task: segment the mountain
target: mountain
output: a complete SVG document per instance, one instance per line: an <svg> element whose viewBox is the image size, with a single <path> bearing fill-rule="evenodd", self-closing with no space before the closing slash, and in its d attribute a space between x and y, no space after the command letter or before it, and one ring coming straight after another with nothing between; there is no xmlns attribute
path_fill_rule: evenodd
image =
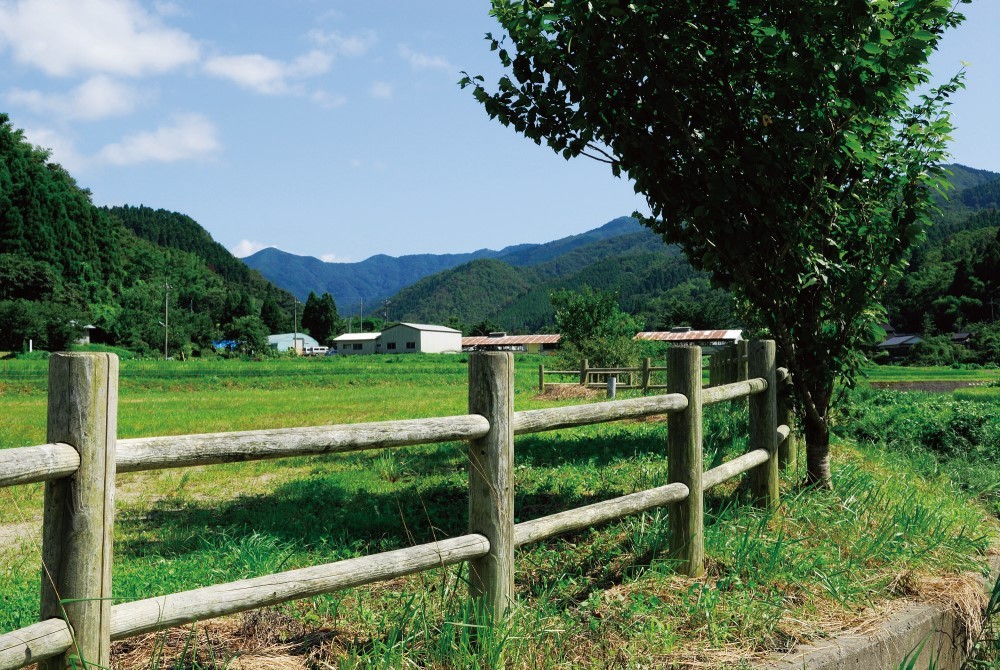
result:
<svg viewBox="0 0 1000 670"><path fill-rule="evenodd" d="M80 335L84 324L96 326L91 335L97 341L149 353L163 351L165 335L170 352L192 354L210 349L213 341L234 323L260 330L260 311L270 302L271 324L282 325L281 303L288 306L287 322L291 326L291 297L233 258L196 222L181 214L142 207L98 208L64 168L49 161L49 153L30 144L4 114L0 116L0 351L26 350L29 339L36 348L55 350L64 348Z"/></svg>
<svg viewBox="0 0 1000 670"><path fill-rule="evenodd" d="M341 311L348 312L357 309L361 301L374 307L382 301L423 278L478 259L495 258L515 266L529 266L551 261L594 243L645 230L631 217L621 217L591 231L542 244L523 244L507 247L499 251L484 249L462 254L424 254L396 257L377 255L356 263L327 263L313 257L294 255L275 248L267 248L243 259L246 265L260 272L264 277L303 300L312 292L331 294Z"/></svg>
<svg viewBox="0 0 1000 670"><path fill-rule="evenodd" d="M400 291L392 300L392 318L406 321L441 322L453 320L470 325L488 321L510 331L531 332L551 326L555 316L548 296L554 290L564 288L578 290L585 286L618 294L622 309L646 318L647 323L667 327L675 316L664 302L679 286L684 295L696 294L704 298L711 293L707 276L694 270L676 247L665 245L660 237L626 217L584 234L514 253L503 252L494 259L474 261L426 278ZM729 322L732 318L730 309L715 310L718 301L705 300L715 311L691 315L699 309L686 309L687 321L696 321L698 326L709 325L702 319L717 319ZM720 298L728 306L728 296Z"/></svg>

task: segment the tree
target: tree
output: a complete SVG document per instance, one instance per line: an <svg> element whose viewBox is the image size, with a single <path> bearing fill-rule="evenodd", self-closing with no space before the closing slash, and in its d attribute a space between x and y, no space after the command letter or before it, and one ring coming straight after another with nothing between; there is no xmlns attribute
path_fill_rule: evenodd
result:
<svg viewBox="0 0 1000 670"><path fill-rule="evenodd" d="M236 318L228 324L224 331L225 338L235 342L235 350L242 355L260 357L268 355L270 351L267 328L259 317L253 316L244 316Z"/></svg>
<svg viewBox="0 0 1000 670"><path fill-rule="evenodd" d="M269 293L264 298L261 308L260 317L271 334L285 332L287 329L287 317L281 310L276 299L273 294Z"/></svg>
<svg viewBox="0 0 1000 670"><path fill-rule="evenodd" d="M563 338L564 355L576 362L586 358L593 366L602 367L627 366L634 363L638 355L638 344L632 339L642 328L641 320L621 311L613 294L594 291L586 287L579 293L565 289L553 292L550 297L554 308L557 327Z"/></svg>
<svg viewBox="0 0 1000 670"><path fill-rule="evenodd" d="M462 79L493 118L568 158L585 155L607 163L614 175L627 174L652 211L643 223L682 247L694 266L711 272L714 283L744 299L777 341L785 364L791 369L806 436L808 481L829 483L829 416L836 380L852 381L862 359L856 352L883 314L877 303L884 285L899 269L910 245L921 235L933 206L931 194L944 183L939 165L950 128L944 100L962 84L958 78L921 96L914 94L930 77L924 65L945 30L962 21L948 0L747 0L706 3L696 0L669 2L617 0L530 2L523 0L492 0L492 12L507 35L487 38L508 72L492 92L481 77Z"/></svg>
<svg viewBox="0 0 1000 670"><path fill-rule="evenodd" d="M316 294L311 291L303 309L301 324L318 342L325 343L334 335L340 324L340 320L335 303L331 295L325 292L318 298Z"/></svg>

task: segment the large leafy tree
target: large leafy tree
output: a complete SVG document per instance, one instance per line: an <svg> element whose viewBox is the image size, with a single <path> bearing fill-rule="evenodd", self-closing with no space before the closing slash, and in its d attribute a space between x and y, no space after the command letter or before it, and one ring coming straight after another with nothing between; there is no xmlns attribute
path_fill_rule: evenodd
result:
<svg viewBox="0 0 1000 670"><path fill-rule="evenodd" d="M939 167L950 126L943 102L960 84L958 79L919 97L916 92L930 77L924 64L945 30L962 20L948 0L678 0L670 2L622 0L492 0L492 12L507 34L487 37L508 72L489 90L481 76L463 79L492 117L569 158L584 155L608 163L614 175L627 174L652 211L644 223L682 247L694 265L711 272L714 282L744 298L775 337L795 380L795 393L804 417L810 481L829 482L829 414L836 380L853 378L859 362L853 351L869 336L883 286L898 269L911 242L920 236L933 206L930 194L943 183Z"/></svg>
<svg viewBox="0 0 1000 670"><path fill-rule="evenodd" d="M634 364L638 356L638 346L633 338L642 328L643 324L641 320L622 311L614 294L593 290L585 286L580 292L564 289L555 291L549 296L554 308L557 328L563 337L563 356L573 363L586 358L591 366L602 367L628 366Z"/></svg>

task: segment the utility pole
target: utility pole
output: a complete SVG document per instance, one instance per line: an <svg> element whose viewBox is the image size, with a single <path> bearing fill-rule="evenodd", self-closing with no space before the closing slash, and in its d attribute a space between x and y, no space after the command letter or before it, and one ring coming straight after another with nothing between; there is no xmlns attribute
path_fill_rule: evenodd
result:
<svg viewBox="0 0 1000 670"><path fill-rule="evenodd" d="M363 312L363 297L361 297L360 300L360 332L364 333Z"/></svg>
<svg viewBox="0 0 1000 670"><path fill-rule="evenodd" d="M171 287L168 282L164 282L165 294L165 312L164 327L165 331L164 340L164 359L168 360L169 320L169 291Z"/></svg>
<svg viewBox="0 0 1000 670"><path fill-rule="evenodd" d="M299 353L298 346L297 319L297 305L299 304L296 298L293 297L293 346L292 348L296 355Z"/></svg>

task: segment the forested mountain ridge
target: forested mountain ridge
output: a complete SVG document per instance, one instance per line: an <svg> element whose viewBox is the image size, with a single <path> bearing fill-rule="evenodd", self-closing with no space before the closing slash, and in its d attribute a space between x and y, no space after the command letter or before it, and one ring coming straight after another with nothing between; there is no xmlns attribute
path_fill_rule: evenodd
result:
<svg viewBox="0 0 1000 670"><path fill-rule="evenodd" d="M283 325L282 302L291 321L291 297L246 268L219 246L192 220L179 214L146 208L98 208L62 167L49 161L49 152L32 146L4 115L0 114L0 324L0 350L17 351L27 348L29 339L36 348L61 349L82 334L83 325L95 325L93 336L100 341L146 352L162 350L165 332L162 324L169 299L169 350L191 353L212 347L212 339L222 336L235 323L261 331L260 312L270 300L272 325ZM122 219L142 230L138 236ZM167 247L156 244L158 236L168 241Z"/></svg>
<svg viewBox="0 0 1000 670"><path fill-rule="evenodd" d="M330 292L342 312L356 311L361 301L373 306L423 278L480 259L496 258L515 266L535 265L555 260L584 247L632 233L655 237L630 217L620 217L594 230L541 244L519 244L499 250L482 249L462 254L419 254L394 257L380 254L355 263L328 263L314 257L294 255L275 248L267 248L243 259L248 266L257 270L266 278L304 300L309 293Z"/></svg>

